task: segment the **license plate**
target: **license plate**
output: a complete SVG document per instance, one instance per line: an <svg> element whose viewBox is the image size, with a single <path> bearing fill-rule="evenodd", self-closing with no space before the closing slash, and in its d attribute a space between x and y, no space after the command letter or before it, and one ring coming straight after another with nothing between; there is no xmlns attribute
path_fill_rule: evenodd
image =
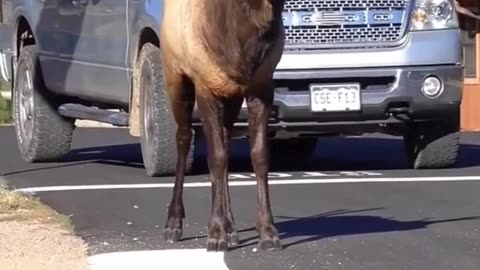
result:
<svg viewBox="0 0 480 270"><path fill-rule="evenodd" d="M314 112L330 112L353 111L359 111L361 108L360 84L336 84L332 85L320 84L310 84L311 102L311 110Z"/></svg>

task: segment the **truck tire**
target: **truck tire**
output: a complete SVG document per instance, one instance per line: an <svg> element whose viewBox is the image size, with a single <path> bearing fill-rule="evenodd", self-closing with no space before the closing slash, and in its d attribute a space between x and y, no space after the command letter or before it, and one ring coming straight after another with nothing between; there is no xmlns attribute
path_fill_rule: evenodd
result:
<svg viewBox="0 0 480 270"><path fill-rule="evenodd" d="M173 116L170 100L164 89L164 77L163 73L161 53L160 49L152 44L148 43L142 47L137 64L135 73L138 77L140 113L139 112L141 149L145 169L147 174L152 177L157 176L171 176L176 173L177 153L176 139L177 125ZM193 137L190 148L190 151L187 157L186 174L191 173L194 159L195 141L195 132L193 129Z"/></svg>
<svg viewBox="0 0 480 270"><path fill-rule="evenodd" d="M22 159L29 163L57 161L66 155L70 150L74 125L74 119L65 118L58 113L57 109L59 105L58 98L47 89L44 82L38 56L38 49L36 45L30 45L22 48L19 56L14 84L14 119L17 141Z"/></svg>
<svg viewBox="0 0 480 270"><path fill-rule="evenodd" d="M404 137L404 142L407 156L410 167L416 169L431 169L448 168L454 165L458 155L460 142L460 130L459 121L455 120L439 122L428 122L421 124L417 124L409 127L407 133Z"/></svg>

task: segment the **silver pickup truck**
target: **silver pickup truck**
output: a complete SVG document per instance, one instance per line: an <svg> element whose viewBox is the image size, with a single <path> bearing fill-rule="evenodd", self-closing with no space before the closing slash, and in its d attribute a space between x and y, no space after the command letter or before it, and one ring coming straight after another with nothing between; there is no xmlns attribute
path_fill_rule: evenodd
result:
<svg viewBox="0 0 480 270"><path fill-rule="evenodd" d="M463 81L462 45L458 16L452 0L286 0L284 14L286 41L285 51L275 74L275 106L270 119L271 149L278 151L292 146L297 154L308 155L314 151L318 136L360 134L375 132L403 136L409 163L412 168L439 168L453 166L459 147L459 123ZM0 33L0 69L3 79L12 82L16 133L21 154L26 162L44 162L57 160L69 152L76 119L88 119L128 127L132 136L140 137L144 162L150 166L149 175L169 175L175 172L176 151L175 142L176 127L171 119L170 106L164 96L156 102L158 108L150 108L142 94L144 87L163 87L162 68L151 68L146 49L160 52L159 30L162 19L162 0L2 0L1 4ZM235 137L246 136L246 113L243 109L238 120ZM195 135L192 144L201 139L200 120L194 108ZM188 169L194 161L195 147L191 147Z"/></svg>

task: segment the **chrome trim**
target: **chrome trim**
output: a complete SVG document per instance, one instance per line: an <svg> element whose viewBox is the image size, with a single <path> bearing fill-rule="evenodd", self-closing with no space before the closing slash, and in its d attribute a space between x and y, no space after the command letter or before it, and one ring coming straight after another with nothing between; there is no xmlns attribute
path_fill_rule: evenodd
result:
<svg viewBox="0 0 480 270"><path fill-rule="evenodd" d="M287 13L283 13L283 19L284 25L288 27L291 26L295 27L300 26L345 26L370 25L402 24L406 10L399 10L383 9L369 10L368 8L365 10L339 11L303 11Z"/></svg>
<svg viewBox="0 0 480 270"><path fill-rule="evenodd" d="M309 0L287 0L285 5L284 14L285 38L286 38L285 51L304 50L334 48L376 48L397 46L405 42L405 37L410 24L411 12L415 4L415 0L339 0L331 1ZM385 36L389 31L396 33L392 40L379 40L382 38L372 41L356 41L354 35L359 31L363 31L361 39L368 39L367 32L372 31L372 27L376 27L377 31L383 31ZM299 34L310 35L314 37L303 41L301 39L297 44L289 41L291 37ZM345 38L337 42L324 36L328 34L332 35L336 32L340 32ZM386 12L390 13L388 17L382 16L377 19L378 23L375 22L376 15L385 15ZM309 16L316 16L315 20L311 20ZM382 23L381 20L390 20L386 23Z"/></svg>
<svg viewBox="0 0 480 270"><path fill-rule="evenodd" d="M8 66L5 53L2 51L0 51L0 72L3 80L5 81L9 81L10 79L8 72Z"/></svg>
<svg viewBox="0 0 480 270"><path fill-rule="evenodd" d="M416 31L409 32L405 37L405 42L401 46L393 48L381 48L368 50L362 49L314 50L297 52L293 51L285 51L282 56L275 70L297 70L320 69L353 68L376 67L392 67L405 66L428 65L451 64L462 65L462 46L460 32L458 29L446 29L444 30ZM433 42L438 40L442 42Z"/></svg>

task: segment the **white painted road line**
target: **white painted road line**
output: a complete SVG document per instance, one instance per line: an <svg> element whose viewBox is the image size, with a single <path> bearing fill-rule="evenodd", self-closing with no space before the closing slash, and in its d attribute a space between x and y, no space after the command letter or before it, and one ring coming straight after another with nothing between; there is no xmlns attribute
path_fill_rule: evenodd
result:
<svg viewBox="0 0 480 270"><path fill-rule="evenodd" d="M187 270L198 269L221 270L228 270L224 260L224 252L208 252L204 249L180 249L178 250L162 250L142 251L120 252L100 254L89 257L88 261L90 270L133 270L155 270L164 269Z"/></svg>
<svg viewBox="0 0 480 270"><path fill-rule="evenodd" d="M450 176L448 177L398 177L348 178L333 178L311 179L296 179L274 180L269 180L269 185L290 185L313 184L327 184L350 183L363 183L414 182L436 182L459 181L480 181L480 176ZM19 192L30 193L46 192L65 191L99 190L135 189L173 188L174 183L150 183L148 184L123 184L91 185L50 186L38 187L34 187L15 189ZM229 186L255 186L257 181L249 180L247 181L229 181ZM184 183L185 188L206 187L211 187L211 182L193 182L193 183Z"/></svg>

